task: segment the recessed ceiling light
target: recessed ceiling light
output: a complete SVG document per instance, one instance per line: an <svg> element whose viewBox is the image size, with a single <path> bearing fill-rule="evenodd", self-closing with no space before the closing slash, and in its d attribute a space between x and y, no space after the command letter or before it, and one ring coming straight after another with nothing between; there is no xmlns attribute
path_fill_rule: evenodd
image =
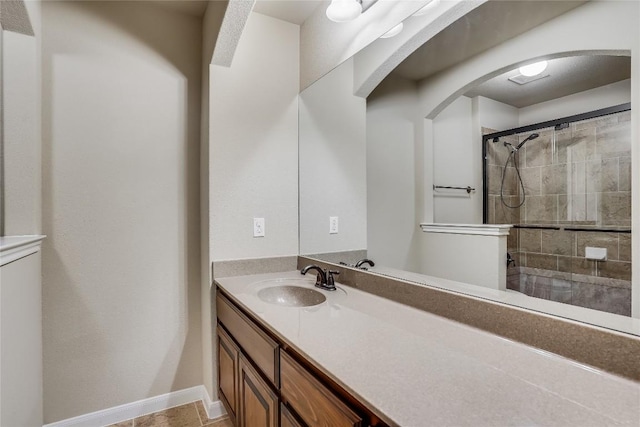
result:
<svg viewBox="0 0 640 427"><path fill-rule="evenodd" d="M547 67L547 61L541 61L535 63L520 67L519 72L523 75L529 77L535 76L542 73Z"/></svg>
<svg viewBox="0 0 640 427"><path fill-rule="evenodd" d="M518 84L522 85L545 78L550 76L550 74L549 73L543 74L542 73L534 76L527 76L520 74L518 74L514 76L508 78L508 80Z"/></svg>
<svg viewBox="0 0 640 427"><path fill-rule="evenodd" d="M381 36L379 37L382 38L390 38L395 36L401 32L403 28L403 23L401 22L390 30Z"/></svg>

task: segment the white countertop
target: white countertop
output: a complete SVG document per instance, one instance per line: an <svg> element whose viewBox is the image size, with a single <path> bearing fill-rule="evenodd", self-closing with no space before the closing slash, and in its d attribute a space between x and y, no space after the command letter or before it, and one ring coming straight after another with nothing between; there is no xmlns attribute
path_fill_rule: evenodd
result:
<svg viewBox="0 0 640 427"><path fill-rule="evenodd" d="M281 339L294 348L388 422L401 426L581 426L640 426L640 384L588 367L558 356L345 286L336 292L322 291L328 300L317 307L289 308L266 303L257 298L256 289L277 284L254 283L279 278L302 280L312 288L316 275L301 276L297 270L292 272L221 278L215 279L223 289Z"/></svg>

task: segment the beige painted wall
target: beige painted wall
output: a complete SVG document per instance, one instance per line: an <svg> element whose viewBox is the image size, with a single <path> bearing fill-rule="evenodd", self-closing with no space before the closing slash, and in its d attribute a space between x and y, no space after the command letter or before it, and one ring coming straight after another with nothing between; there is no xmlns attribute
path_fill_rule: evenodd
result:
<svg viewBox="0 0 640 427"><path fill-rule="evenodd" d="M230 68L211 66L210 95L210 195L211 206L210 229L211 261L298 255L298 138L299 26L252 12L245 28ZM253 217L265 218L266 237L253 238Z"/></svg>
<svg viewBox="0 0 640 427"><path fill-rule="evenodd" d="M4 163L4 107L3 83L2 85L3 77L4 60L3 35L4 32L0 21L0 236L4 236L4 221L5 223L4 214L5 210L4 195L5 178Z"/></svg>
<svg viewBox="0 0 640 427"><path fill-rule="evenodd" d="M1 113L3 154L3 208L0 212L0 233L7 235L16 235L39 234L41 230L41 128L40 109L41 91L40 38L40 2L27 1L24 6L29 18L31 27L35 35L27 35L4 30L2 40L2 67L1 92L3 108Z"/></svg>
<svg viewBox="0 0 640 427"><path fill-rule="evenodd" d="M477 224L482 222L482 214L471 208L475 205L481 204L482 192L475 182L475 164L480 162L481 154L476 152L472 138L472 99L462 96L454 101L433 120L433 181L436 186L454 186L463 187L470 186L478 190L469 194L463 191L455 191L439 189L433 192L434 204L434 223L454 223Z"/></svg>
<svg viewBox="0 0 640 427"><path fill-rule="evenodd" d="M212 270L210 265L209 240L210 229L209 218L210 214L209 181L210 174L209 167L209 83L211 62L214 49L227 5L225 1L218 1L210 0L202 20L202 83L200 147L200 205L201 289L201 304L202 318L201 325L202 329L203 383L212 400L217 400L217 382L216 357L213 345L213 330L212 326L216 315L211 311L216 307L212 303Z"/></svg>
<svg viewBox="0 0 640 427"><path fill-rule="evenodd" d="M43 2L43 232L49 236L43 250L44 416L47 423L202 384L201 307L199 216L199 141L202 38L200 18L178 14L145 2L73 2Z"/></svg>
<svg viewBox="0 0 640 427"><path fill-rule="evenodd" d="M518 126L524 126L545 121L564 117L605 108L631 102L631 79L626 79L621 81L602 86L597 88L570 95L557 99L533 105L519 109L519 122Z"/></svg>
<svg viewBox="0 0 640 427"><path fill-rule="evenodd" d="M415 244L417 233L421 233L416 215L416 182L415 165L417 149L416 144L417 122L419 118L416 114L417 100L417 91L415 82L390 74L367 99L366 125L367 179L367 244L368 256L380 265L403 270L416 271L420 268L416 262L421 257Z"/></svg>
<svg viewBox="0 0 640 427"><path fill-rule="evenodd" d="M492 289L506 290L506 268L507 236L495 236L464 234L451 234L439 232L424 232L420 238L422 247L420 269L415 272L427 275Z"/></svg>
<svg viewBox="0 0 640 427"><path fill-rule="evenodd" d="M367 227L366 100L353 95L353 60L347 60L300 94L299 124L300 234L300 254L311 254L363 250L367 249ZM329 218L338 216L338 234L329 234Z"/></svg>

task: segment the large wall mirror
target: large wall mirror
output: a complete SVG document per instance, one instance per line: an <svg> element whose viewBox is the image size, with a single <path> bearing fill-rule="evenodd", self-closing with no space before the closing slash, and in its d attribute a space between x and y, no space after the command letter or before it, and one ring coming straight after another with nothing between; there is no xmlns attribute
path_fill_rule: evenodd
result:
<svg viewBox="0 0 640 427"><path fill-rule="evenodd" d="M632 237L638 235L633 227L632 204L635 172L632 152L638 146L637 117L631 105L640 72L633 64L640 47L637 19L639 6L636 2L486 1L417 47L363 97L358 87L359 53L301 93L299 118L300 224L300 254L430 286L434 286L640 335L640 281L632 275ZM447 241L426 232L425 224L489 227L493 224L509 224L501 232L504 255L500 260L503 284L485 286L447 277L442 271L467 271L468 277L483 276L483 248L474 256L461 236L451 240L462 256L446 259L446 270L434 266L434 255ZM522 69L532 64L540 70Z"/></svg>

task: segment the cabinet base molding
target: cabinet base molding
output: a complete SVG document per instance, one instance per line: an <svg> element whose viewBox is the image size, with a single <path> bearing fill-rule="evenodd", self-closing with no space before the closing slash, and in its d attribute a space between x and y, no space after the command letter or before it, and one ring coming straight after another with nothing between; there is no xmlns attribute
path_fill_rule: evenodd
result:
<svg viewBox="0 0 640 427"><path fill-rule="evenodd" d="M114 424L174 407L201 400L209 418L217 418L226 414L224 407L220 401L212 401L206 389L203 385L193 387L173 392L102 410L44 425L43 427L87 427L104 426Z"/></svg>

